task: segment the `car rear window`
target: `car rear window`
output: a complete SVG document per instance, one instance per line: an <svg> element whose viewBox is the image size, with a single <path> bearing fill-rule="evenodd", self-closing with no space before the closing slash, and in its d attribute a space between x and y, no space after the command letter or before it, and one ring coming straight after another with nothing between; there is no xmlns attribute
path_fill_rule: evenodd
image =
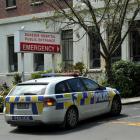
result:
<svg viewBox="0 0 140 140"><path fill-rule="evenodd" d="M30 95L44 95L45 94L46 86L47 85L18 85L11 91L10 96L15 96Z"/></svg>

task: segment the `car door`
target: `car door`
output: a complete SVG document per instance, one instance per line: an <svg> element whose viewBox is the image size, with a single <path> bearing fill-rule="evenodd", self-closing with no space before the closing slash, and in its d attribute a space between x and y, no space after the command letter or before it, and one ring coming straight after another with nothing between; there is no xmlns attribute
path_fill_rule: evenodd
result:
<svg viewBox="0 0 140 140"><path fill-rule="evenodd" d="M87 104L87 100L88 94L86 91L86 87L85 89L83 82L82 83L81 78L75 78L68 80L68 83L70 88L73 95L73 99L75 103L75 104L78 108L79 112L79 115L80 119L87 118L89 117L90 113L89 108L89 104Z"/></svg>
<svg viewBox="0 0 140 140"><path fill-rule="evenodd" d="M66 81L62 81L62 82L57 83L55 87L56 101L56 109L58 110L63 109L67 109L71 104L72 106L72 97Z"/></svg>
<svg viewBox="0 0 140 140"><path fill-rule="evenodd" d="M85 85L86 88L88 92L91 97L90 109L91 113L92 114L94 115L99 114L105 112L106 112L106 111L108 108L109 103L108 92L106 89L107 88L102 87L94 81L90 79L86 78L83 78L82 80Z"/></svg>

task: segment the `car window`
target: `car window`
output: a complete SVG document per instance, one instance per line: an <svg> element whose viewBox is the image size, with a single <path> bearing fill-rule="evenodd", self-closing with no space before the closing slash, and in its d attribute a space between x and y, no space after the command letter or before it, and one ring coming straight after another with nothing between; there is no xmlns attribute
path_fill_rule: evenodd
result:
<svg viewBox="0 0 140 140"><path fill-rule="evenodd" d="M83 78L82 80L84 84L88 91L93 91L99 89L99 85L94 81L89 79Z"/></svg>
<svg viewBox="0 0 140 140"><path fill-rule="evenodd" d="M47 85L19 85L17 86L11 91L10 96L14 96L29 95L44 95L45 94L46 86Z"/></svg>
<svg viewBox="0 0 140 140"><path fill-rule="evenodd" d="M80 79L76 78L75 79L71 79L67 81L71 89L71 92L78 92L85 91L85 87L84 86Z"/></svg>
<svg viewBox="0 0 140 140"><path fill-rule="evenodd" d="M61 82L57 84L56 84L55 88L55 92L56 94L63 93L68 93L69 91L66 83L65 82Z"/></svg>

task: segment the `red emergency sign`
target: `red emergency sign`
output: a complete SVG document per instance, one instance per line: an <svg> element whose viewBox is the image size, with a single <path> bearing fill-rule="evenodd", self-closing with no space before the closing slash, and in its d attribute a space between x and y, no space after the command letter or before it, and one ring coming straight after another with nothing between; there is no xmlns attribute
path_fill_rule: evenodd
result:
<svg viewBox="0 0 140 140"><path fill-rule="evenodd" d="M60 45L47 44L43 44L33 43L20 42L20 51L27 52L45 52L43 53L47 52L56 53L60 53Z"/></svg>

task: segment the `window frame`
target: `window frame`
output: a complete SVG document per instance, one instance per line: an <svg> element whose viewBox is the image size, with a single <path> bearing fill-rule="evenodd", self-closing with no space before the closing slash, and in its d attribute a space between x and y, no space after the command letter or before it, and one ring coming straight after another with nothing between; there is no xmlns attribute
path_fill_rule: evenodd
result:
<svg viewBox="0 0 140 140"><path fill-rule="evenodd" d="M18 70L18 54L14 52L14 45L15 41L14 43L14 36L10 35L12 36L7 36L7 40L8 54L8 60L9 70L7 70L11 73L12 72L17 72ZM10 43L10 38L12 38L13 39L13 43ZM12 66L14 63L14 69L12 70L11 64ZM11 50L11 45L13 47ZM16 64L15 61L14 60L16 60Z"/></svg>
<svg viewBox="0 0 140 140"><path fill-rule="evenodd" d="M94 69L92 70L97 69L101 69L101 57L100 52L101 48L101 44L99 39L96 35L96 33L94 33L95 39L91 38L93 39L91 40L89 35L88 35L89 49L89 69L91 70ZM89 27L89 31L94 30L96 32L95 26L89 26L88 29ZM94 61L99 61L100 65L99 63L99 66L96 66L94 63L93 65ZM97 44L93 46L93 42L98 42L98 44L94 43ZM95 58L93 58L93 50L95 53ZM99 52L99 57L97 57L98 53L97 55L97 51L99 51L98 54ZM93 32L89 33L93 36ZM99 50L97 49L99 46ZM92 66L91 64L92 61Z"/></svg>
<svg viewBox="0 0 140 140"><path fill-rule="evenodd" d="M9 0L6 0L6 9L11 9L16 8L16 4L17 4L16 0L13 0L11 5L10 3L9 5Z"/></svg>
<svg viewBox="0 0 140 140"><path fill-rule="evenodd" d="M72 65L73 65L73 29L69 29L65 30L62 30L61 33L62 47L62 59L64 63L63 69L66 70L70 70Z"/></svg>
<svg viewBox="0 0 140 140"><path fill-rule="evenodd" d="M123 45L119 46L119 47L111 57L111 61L112 65L113 63L118 61L121 60L122 56L122 48L121 50L122 46ZM108 24L106 33L107 39L110 43L110 40L112 33L116 33L118 28L119 28L119 23L116 22L114 25L113 29L109 28L112 26L109 24ZM119 37L117 39L117 43L116 41L117 45L121 40L122 35L120 31Z"/></svg>
<svg viewBox="0 0 140 140"><path fill-rule="evenodd" d="M34 66L33 67L34 71L44 71L44 68L45 64L44 66L45 62L44 60L45 60L44 52L43 54L39 53L34 53L33 56L33 60ZM43 57L43 63L41 60ZM41 68L41 66L42 66L42 67Z"/></svg>
<svg viewBox="0 0 140 140"><path fill-rule="evenodd" d="M136 20L136 22L135 20L130 30L129 35L130 50L129 55L130 53L130 60L133 62L139 63L140 61L140 53L138 51L139 48L136 47L140 45L136 45L140 43L136 42L139 40L137 38L139 37L135 37L134 39L133 35L135 34L136 35L140 33L140 20Z"/></svg>

